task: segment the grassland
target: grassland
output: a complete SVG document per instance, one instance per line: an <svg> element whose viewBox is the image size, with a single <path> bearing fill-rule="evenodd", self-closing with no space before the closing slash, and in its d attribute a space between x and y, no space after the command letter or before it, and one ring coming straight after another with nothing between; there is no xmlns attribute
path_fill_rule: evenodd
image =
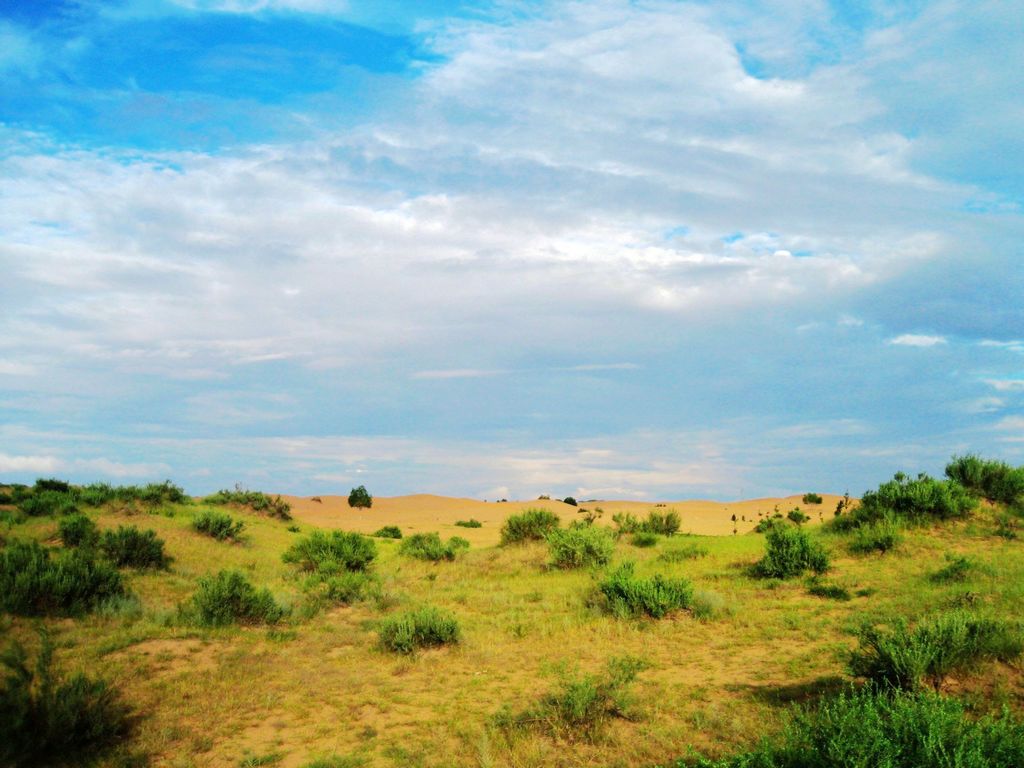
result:
<svg viewBox="0 0 1024 768"><path fill-rule="evenodd" d="M415 766L657 766L697 753L713 758L729 756L781 731L791 705L835 693L851 682L848 660L865 623L914 622L952 608L1010 620L1024 615L1024 541L1001 534L1018 519L986 502L965 518L908 528L894 551L853 555L848 536L821 530L817 508L804 529L832 554L828 573L784 580L760 578L754 566L765 554L764 534L659 537L653 546L635 547L625 534L617 539L608 566L571 569L553 567L546 542L498 546L496 528L486 519L480 532L495 538L435 563L401 554L401 541L378 537L362 598L341 606L312 587L310 574L281 556L315 529L297 508L291 521L235 505L226 511L246 525L236 541L219 541L192 526L211 505L188 500L138 505L111 502L82 508L102 532L128 525L155 532L171 561L165 568L123 570L130 598L110 601L85 616L40 619L0 614L0 644L17 640L32 652L39 648L41 623L54 643L56 663L67 673L82 671L109 681L136 716L130 743L100 759L99 765L149 765L179 768L252 765ZM179 609L192 599L200 579L223 570L240 571L256 588L267 588L287 615L275 623L203 628ZM627 663L631 673L602 728L578 731L504 727L502 714L539 712L555 691L599 686L605 670ZM689 608L658 620L621 618L601 607L599 583L624 561L633 561L638 578L686 579L693 587ZM941 691L964 699L971 712L1024 711L1024 672L1019 661L996 661L944 679ZM426 606L437 608L458 621L458 641L399 655L381 646L376 628L382 621ZM58 549L60 516L34 516L16 522L9 506L2 539L33 539ZM972 563L953 579L936 578L953 556ZM450 537L466 511L457 506L437 530ZM358 511L379 527L397 522L375 507ZM491 504L507 516L525 505Z"/></svg>

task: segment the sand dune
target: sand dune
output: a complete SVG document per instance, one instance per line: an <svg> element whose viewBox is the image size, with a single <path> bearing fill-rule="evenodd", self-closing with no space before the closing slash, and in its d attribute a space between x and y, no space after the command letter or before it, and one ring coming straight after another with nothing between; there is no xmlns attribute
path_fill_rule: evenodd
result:
<svg viewBox="0 0 1024 768"><path fill-rule="evenodd" d="M501 526L506 517L529 508L542 508L554 511L566 523L581 517L581 509L601 508L605 511L601 522L610 525L612 515L618 512L629 512L645 517L649 510L675 510L682 519L681 532L702 535L727 535L733 532L732 514L736 514L739 533L748 533L758 521L758 513L770 515L776 507L784 513L798 506L811 516L813 524L819 522L819 510L824 520L832 516L840 496L823 493L822 505L804 505L800 495L722 502L702 500L654 501L603 500L582 502L578 508L553 500L532 500L501 502L490 502L425 494L375 498L371 509L353 509L348 506L347 496L321 496L317 502L308 497L285 496L297 521L323 527L371 533L385 525L397 525L406 533L437 531L446 536L459 534L477 545L489 545L499 542ZM471 529L454 526L457 520L477 519L483 524L483 528Z"/></svg>

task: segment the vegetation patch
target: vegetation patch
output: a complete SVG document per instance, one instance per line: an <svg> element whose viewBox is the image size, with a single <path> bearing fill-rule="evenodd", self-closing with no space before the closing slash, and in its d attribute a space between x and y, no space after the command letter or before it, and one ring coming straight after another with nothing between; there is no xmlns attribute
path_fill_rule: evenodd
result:
<svg viewBox="0 0 1024 768"><path fill-rule="evenodd" d="M961 583L968 580L973 574L983 569L981 565L974 557L945 553L946 565L931 575L931 580L938 583Z"/></svg>
<svg viewBox="0 0 1024 768"><path fill-rule="evenodd" d="M197 514L193 521L192 526L196 531L220 541L239 541L241 533L245 526L245 522L241 520L236 520L226 513L215 510L205 509Z"/></svg>
<svg viewBox="0 0 1024 768"><path fill-rule="evenodd" d="M459 520L454 523L455 526L474 529L481 528L483 524L479 521L472 518L468 520Z"/></svg>
<svg viewBox="0 0 1024 768"><path fill-rule="evenodd" d="M801 525L811 519L810 516L806 515L800 508L794 508L788 512L786 516L788 520L798 525Z"/></svg>
<svg viewBox="0 0 1024 768"><path fill-rule="evenodd" d="M848 530L887 519L898 521L907 524L921 524L934 521L943 521L967 517L977 505L977 498L960 483L952 480L937 480L923 473L913 479L902 473L897 473L891 481L881 484L877 490L866 492L857 508L838 515L831 524L839 531Z"/></svg>
<svg viewBox="0 0 1024 768"><path fill-rule="evenodd" d="M438 533L420 533L404 538L399 546L399 552L404 555L418 559L436 562L443 560L453 561L458 554L469 549L469 543L466 539L456 536L443 543Z"/></svg>
<svg viewBox="0 0 1024 768"><path fill-rule="evenodd" d="M884 517L873 522L854 528L847 543L847 549L854 554L884 553L894 550L899 546L903 539L901 526L896 520L890 517Z"/></svg>
<svg viewBox="0 0 1024 768"><path fill-rule="evenodd" d="M640 531L633 534L630 540L631 544L639 548L649 548L657 545L660 539L660 538L657 534L645 531Z"/></svg>
<svg viewBox="0 0 1024 768"><path fill-rule="evenodd" d="M659 574L646 579L635 576L634 564L626 562L615 569L598 586L608 612L621 618L648 616L659 619L674 611L687 609L690 605L694 590L688 580L681 578L667 578Z"/></svg>
<svg viewBox="0 0 1024 768"><path fill-rule="evenodd" d="M614 535L607 528L583 525L562 529L556 529L548 534L547 539L552 565L558 568L569 569L584 567L601 566L610 562L615 546Z"/></svg>
<svg viewBox="0 0 1024 768"><path fill-rule="evenodd" d="M696 559L707 556L709 552L707 548L698 544L686 544L686 545L674 547L664 551L657 557L661 561L669 563L682 562L688 560Z"/></svg>
<svg viewBox="0 0 1024 768"><path fill-rule="evenodd" d="M59 521L58 530L62 542L65 547L94 547L98 544L100 536L98 529L94 521L84 514L76 513L63 518Z"/></svg>
<svg viewBox="0 0 1024 768"><path fill-rule="evenodd" d="M852 596L848 589L838 584L819 580L815 578L808 583L808 593L814 596L844 602L851 600Z"/></svg>
<svg viewBox="0 0 1024 768"><path fill-rule="evenodd" d="M613 523L616 527L616 531L619 536L628 534L647 533L665 536L671 536L678 532L681 524L681 517L673 510L663 512L659 510L650 510L646 520L642 520L630 513L617 513L612 516Z"/></svg>
<svg viewBox="0 0 1024 768"><path fill-rule="evenodd" d="M78 505L74 495L68 489L67 491L45 488L41 490L34 490L31 495L27 496L18 503L19 510L28 517L54 516L73 514L78 511Z"/></svg>
<svg viewBox="0 0 1024 768"><path fill-rule="evenodd" d="M501 530L501 541L503 545L513 544L531 541L539 541L545 539L549 533L559 528L560 520L556 514L546 509L530 508L519 514L509 516L505 521Z"/></svg>
<svg viewBox="0 0 1024 768"><path fill-rule="evenodd" d="M362 484L361 485L351 490L348 499L348 505L352 508L372 508L373 497Z"/></svg>
<svg viewBox="0 0 1024 768"><path fill-rule="evenodd" d="M100 548L105 557L117 567L150 568L163 568L168 565L169 559L164 550L164 541L156 536L156 532L152 530L141 531L136 526L120 526L115 530L109 530L104 532L100 541Z"/></svg>
<svg viewBox="0 0 1024 768"><path fill-rule="evenodd" d="M372 536L379 538L402 539L403 536L401 530L398 526L390 525L381 527Z"/></svg>
<svg viewBox="0 0 1024 768"><path fill-rule="evenodd" d="M830 565L828 552L818 543L812 541L806 532L794 527L775 525L768 531L766 539L766 554L753 568L754 574L762 578L774 578L785 579L798 576L809 570L819 574L828 570Z"/></svg>
<svg viewBox="0 0 1024 768"><path fill-rule="evenodd" d="M286 503L278 494L272 497L262 492L245 490L241 485L236 485L234 490L221 490L205 498L206 503L218 505L235 505L248 508L252 510L281 520L288 521L292 519L290 504Z"/></svg>
<svg viewBox="0 0 1024 768"><path fill-rule="evenodd" d="M377 553L375 544L372 539L357 533L338 531L315 531L295 542L281 557L284 562L298 565L304 571L317 573L325 576L345 571L365 571L375 558Z"/></svg>
<svg viewBox="0 0 1024 768"><path fill-rule="evenodd" d="M823 503L823 499L821 495L811 492L803 495L802 500L803 504L814 505L819 505Z"/></svg>
<svg viewBox="0 0 1024 768"><path fill-rule="evenodd" d="M435 647L458 643L460 639L460 631L457 619L452 613L434 607L426 606L382 619L378 626L379 642L384 649L397 653L410 654L421 648Z"/></svg>
<svg viewBox="0 0 1024 768"><path fill-rule="evenodd" d="M94 553L85 549L74 549L62 552L55 557L37 542L13 541L0 551L0 610L19 615L36 616L53 614L64 615L77 615L92 609L104 600L124 594L124 584L118 571L108 563L97 560Z"/></svg>
<svg viewBox="0 0 1024 768"><path fill-rule="evenodd" d="M972 454L959 457L955 456L944 470L947 477L990 501L1010 505L1014 505L1024 500L1024 467L1014 467L1002 461L986 460Z"/></svg>
<svg viewBox="0 0 1024 768"><path fill-rule="evenodd" d="M214 575L200 577L197 590L190 604L186 604L181 611L182 617L204 626L216 627L234 624L254 624L275 623L283 617L284 609L278 605L267 588L258 589L251 584L242 573L235 571L221 571Z"/></svg>

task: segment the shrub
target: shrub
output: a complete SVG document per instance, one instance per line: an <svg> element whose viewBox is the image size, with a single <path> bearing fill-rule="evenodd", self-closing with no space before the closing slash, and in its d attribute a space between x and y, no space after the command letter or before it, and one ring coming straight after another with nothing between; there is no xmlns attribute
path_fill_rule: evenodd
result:
<svg viewBox="0 0 1024 768"><path fill-rule="evenodd" d="M383 526L374 533L373 536L379 538L402 539L402 533L399 527L391 525L389 526Z"/></svg>
<svg viewBox="0 0 1024 768"><path fill-rule="evenodd" d="M575 498L570 496L568 496L563 499L563 503L573 506L577 506L577 502Z"/></svg>
<svg viewBox="0 0 1024 768"><path fill-rule="evenodd" d="M603 675L581 675L562 672L559 688L545 696L534 706L516 715L503 708L494 717L495 724L506 732L529 729L540 730L556 738L594 740L602 732L609 719L628 717L631 700L628 690L639 672L647 666L643 661L630 657L610 659Z"/></svg>
<svg viewBox="0 0 1024 768"><path fill-rule="evenodd" d="M853 674L881 687L913 691L922 688L926 682L937 690L948 675L972 669L983 662L993 660L1008 661L1019 657L1024 650L1024 634L1020 625L975 616L962 610L943 613L921 622L911 631L903 621L897 622L889 632L867 624L860 632L860 645L850 656L850 669Z"/></svg>
<svg viewBox="0 0 1024 768"><path fill-rule="evenodd" d="M344 571L365 571L376 557L376 546L372 539L359 534L341 531L316 531L295 542L281 557L284 562L298 565L302 570L327 575L335 574Z"/></svg>
<svg viewBox="0 0 1024 768"><path fill-rule="evenodd" d="M945 476L991 501L1012 505L1024 498L1024 467L1015 468L1001 461L987 460L971 454L960 457L954 456L945 469Z"/></svg>
<svg viewBox="0 0 1024 768"><path fill-rule="evenodd" d="M788 520L800 525L812 519L798 508L794 508L788 512L786 516Z"/></svg>
<svg viewBox="0 0 1024 768"><path fill-rule="evenodd" d="M692 616L699 621L705 622L721 618L731 613L731 608L723 597L716 592L705 590L696 590L691 600L690 609Z"/></svg>
<svg viewBox="0 0 1024 768"><path fill-rule="evenodd" d="M688 544L686 545L667 550L661 553L658 557L659 560L670 563L700 558L708 555L708 551L705 547L695 544Z"/></svg>
<svg viewBox="0 0 1024 768"><path fill-rule="evenodd" d="M74 496L69 492L50 489L37 490L19 502L18 509L29 517L35 517L53 515L64 515L76 513L78 509Z"/></svg>
<svg viewBox="0 0 1024 768"><path fill-rule="evenodd" d="M759 520L754 529L754 533L766 533L778 526L785 527L782 514L777 512L773 515Z"/></svg>
<svg viewBox="0 0 1024 768"><path fill-rule="evenodd" d="M679 761L674 768L861 768L1017 768L1024 753L1024 725L1005 710L1000 716L973 717L963 702L926 692L880 695L870 689L850 692L824 700L812 709L796 709L779 740L763 742L751 752L718 760Z"/></svg>
<svg viewBox="0 0 1024 768"><path fill-rule="evenodd" d="M0 505L11 505L15 503L13 495L5 491L0 491Z"/></svg>
<svg viewBox="0 0 1024 768"><path fill-rule="evenodd" d="M62 518L58 524L59 535L65 547L93 547L97 545L99 540L99 532L95 523L87 516L79 513Z"/></svg>
<svg viewBox="0 0 1024 768"><path fill-rule="evenodd" d="M203 509L194 519L192 524L196 531L212 537L218 541L223 541L227 540L238 541L241 533L245 526L244 521L234 519L228 514L214 510Z"/></svg>
<svg viewBox="0 0 1024 768"><path fill-rule="evenodd" d="M97 560L90 550L76 549L63 552L54 557L36 542L13 541L0 551L0 609L15 614L33 616L52 614L75 615L92 609L103 600L124 594L124 587L121 575L109 564Z"/></svg>
<svg viewBox="0 0 1024 768"><path fill-rule="evenodd" d="M612 520L617 529L617 535L632 534L642 532L667 536L671 536L678 532L681 522L678 513L672 510L663 513L657 510L651 510L646 520L640 520L630 513L617 513L612 516Z"/></svg>
<svg viewBox="0 0 1024 768"><path fill-rule="evenodd" d="M72 488L68 482L53 478L46 479L38 478L33 487L33 492L54 492L67 494L71 492Z"/></svg>
<svg viewBox="0 0 1024 768"><path fill-rule="evenodd" d="M454 537L443 543L438 533L420 533L404 538L399 547L399 553L413 558L437 562L443 560L454 560L459 553L469 548L469 542L461 537Z"/></svg>
<svg viewBox="0 0 1024 768"><path fill-rule="evenodd" d="M556 567L566 569L604 565L610 562L615 547L613 534L605 528L584 525L580 527L554 530L548 534L547 538L552 564Z"/></svg>
<svg viewBox="0 0 1024 768"><path fill-rule="evenodd" d="M106 558L119 567L150 568L165 568L170 560L164 552L164 541L156 536L156 532L152 530L140 531L136 526L119 526L115 531L108 530L103 533L100 543L100 548Z"/></svg>
<svg viewBox="0 0 1024 768"><path fill-rule="evenodd" d="M644 531L640 531L632 535L630 542L633 546L641 548L646 548L655 546L659 540L659 536L653 533Z"/></svg>
<svg viewBox="0 0 1024 768"><path fill-rule="evenodd" d="M474 529L482 527L482 522L472 518L464 521L460 520L455 522L455 526Z"/></svg>
<svg viewBox="0 0 1024 768"><path fill-rule="evenodd" d="M357 508L372 508L372 497L364 486L361 485L352 489L348 498L348 503L350 507Z"/></svg>
<svg viewBox="0 0 1024 768"><path fill-rule="evenodd" d="M7 766L50 766L68 764L80 765L115 746L127 736L129 731L129 712L120 699L118 692L103 680L90 678L80 673L62 680L53 663L53 645L44 631L40 650L31 668L23 646L15 642L0 657L0 666L5 672L0 691L0 764Z"/></svg>
<svg viewBox="0 0 1024 768"><path fill-rule="evenodd" d="M946 553L945 555L946 565L931 575L930 580L941 583L957 583L966 581L972 573L980 568L980 563L971 557Z"/></svg>
<svg viewBox="0 0 1024 768"><path fill-rule="evenodd" d="M273 497L258 491L247 491L240 485L236 485L235 491L221 490L203 499L207 503L221 505L232 504L247 507L255 511L286 521L291 521L290 505L278 496Z"/></svg>
<svg viewBox="0 0 1024 768"><path fill-rule="evenodd" d="M847 514L836 517L832 524L838 530L847 530L887 518L910 524L921 524L934 520L943 521L967 516L977 506L977 499L960 483L950 480L937 480L922 473L914 480L901 473L897 473L891 481L881 484L877 490L865 492L860 505Z"/></svg>
<svg viewBox="0 0 1024 768"><path fill-rule="evenodd" d="M457 620L452 613L432 607L422 607L398 615L387 617L380 622L378 629L380 645L387 650L399 653L410 654L420 648L433 647L459 643L460 632Z"/></svg>
<svg viewBox="0 0 1024 768"><path fill-rule="evenodd" d="M269 590L265 588L257 590L242 573L235 571L220 571L216 575L200 577L197 590L193 597L190 605L183 607L182 613L202 625L214 627L237 623L250 624L275 623L283 617L284 611L275 601Z"/></svg>
<svg viewBox="0 0 1024 768"><path fill-rule="evenodd" d="M608 611L614 615L621 617L633 617L645 615L655 618L661 618L673 611L689 608L693 592L690 582L685 579L666 578L658 574L648 579L642 579L635 576L633 564L626 562L611 572L605 580L600 583L599 590L603 597Z"/></svg>
<svg viewBox="0 0 1024 768"><path fill-rule="evenodd" d="M636 533L641 531L641 522L633 513L624 512L612 514L612 521L616 528L616 534L620 536L623 535Z"/></svg>
<svg viewBox="0 0 1024 768"><path fill-rule="evenodd" d="M766 539L766 553L763 559L754 566L754 574L763 578L792 578L810 570L816 573L823 573L829 569L829 556L826 550L819 544L812 542L806 532L789 526L774 526L768 531Z"/></svg>
<svg viewBox="0 0 1024 768"><path fill-rule="evenodd" d="M526 510L520 514L510 516L505 520L501 532L501 541L503 545L523 542L533 540L542 540L552 531L558 528L560 524L560 519L555 513L544 509L533 508Z"/></svg>
<svg viewBox="0 0 1024 768"><path fill-rule="evenodd" d="M855 528L847 545L848 550L855 554L867 554L873 552L885 553L894 549L902 542L901 527L896 521L889 517L883 517L877 521Z"/></svg>
<svg viewBox="0 0 1024 768"><path fill-rule="evenodd" d="M817 505L823 504L823 500L822 496L816 493L805 493L802 498L802 503L810 505L812 504Z"/></svg>
<svg viewBox="0 0 1024 768"><path fill-rule="evenodd" d="M322 595L332 601L344 605L348 605L363 598L371 581L371 577L364 572L341 572L327 577L322 580Z"/></svg>

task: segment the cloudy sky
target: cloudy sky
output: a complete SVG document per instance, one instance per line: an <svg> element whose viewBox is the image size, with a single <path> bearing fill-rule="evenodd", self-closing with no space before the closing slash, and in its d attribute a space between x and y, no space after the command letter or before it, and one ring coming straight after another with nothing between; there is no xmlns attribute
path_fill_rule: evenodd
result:
<svg viewBox="0 0 1024 768"><path fill-rule="evenodd" d="M897 2L586 0L123 0L1 0L0 36L0 479L30 481L40 474L128 483L170 477L196 494L235 484L283 492L338 493L363 482L377 496L423 491L484 498L571 494L584 497L730 498L814 490L858 494L899 470L939 472L952 453L974 451L1024 464L1024 1Z"/></svg>

